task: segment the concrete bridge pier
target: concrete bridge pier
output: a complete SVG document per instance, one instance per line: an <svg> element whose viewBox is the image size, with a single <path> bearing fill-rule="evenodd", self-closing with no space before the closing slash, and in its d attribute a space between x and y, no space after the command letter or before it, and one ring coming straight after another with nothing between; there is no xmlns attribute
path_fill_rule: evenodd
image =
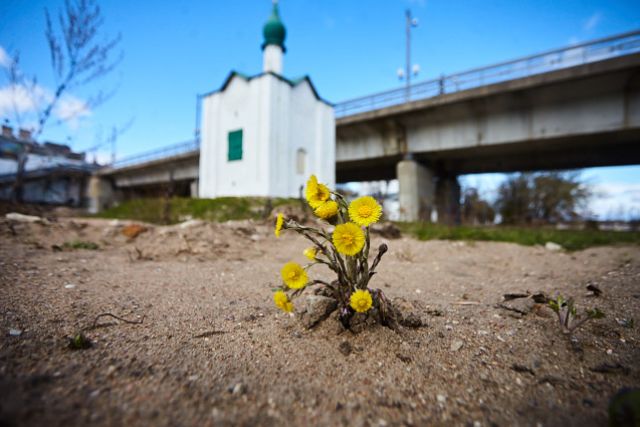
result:
<svg viewBox="0 0 640 427"><path fill-rule="evenodd" d="M460 223L460 203L461 189L456 175L434 172L434 169L415 160L410 155L396 165L399 187L400 221L430 221L433 209L437 212L438 223L452 225Z"/></svg>
<svg viewBox="0 0 640 427"><path fill-rule="evenodd" d="M436 203L438 219L438 223L449 225L456 225L460 224L461 220L460 197L461 199L461 188L457 178L455 175L442 175L436 178Z"/></svg>
<svg viewBox="0 0 640 427"><path fill-rule="evenodd" d="M198 198L199 196L199 179L196 179L191 182L189 187L190 193L190 197L193 198Z"/></svg>
<svg viewBox="0 0 640 427"><path fill-rule="evenodd" d="M397 176L399 183L399 195L400 219L403 221L429 221L435 200L434 174L432 170L408 156L397 164L396 169Z"/></svg>
<svg viewBox="0 0 640 427"><path fill-rule="evenodd" d="M115 193L110 179L97 175L92 175L88 183L88 189L87 193L89 200L89 213L98 213L112 205L116 198L116 191Z"/></svg>

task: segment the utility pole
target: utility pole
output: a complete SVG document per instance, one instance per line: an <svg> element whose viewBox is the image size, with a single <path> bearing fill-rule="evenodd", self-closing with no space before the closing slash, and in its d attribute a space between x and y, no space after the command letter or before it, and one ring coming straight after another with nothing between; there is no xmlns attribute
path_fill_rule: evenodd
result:
<svg viewBox="0 0 640 427"><path fill-rule="evenodd" d="M412 69L411 62L411 29L418 26L418 20L412 17L410 9L405 10L406 24L406 57L405 70L399 69L397 73L400 79L406 78L406 101L410 101L410 94L411 76L412 74L417 75L419 71L419 67L416 63Z"/></svg>

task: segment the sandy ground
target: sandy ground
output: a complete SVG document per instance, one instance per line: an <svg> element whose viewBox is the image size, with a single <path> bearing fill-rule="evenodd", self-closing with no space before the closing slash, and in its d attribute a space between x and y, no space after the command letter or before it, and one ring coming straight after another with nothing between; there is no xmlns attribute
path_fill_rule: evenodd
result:
<svg viewBox="0 0 640 427"><path fill-rule="evenodd" d="M296 318L280 312L272 304L270 288L277 283L280 266L288 260L304 261L301 252L308 244L294 233L274 238L271 226L245 222L226 224L191 223L186 226L152 227L131 241L121 234L122 222L65 218L48 225L11 223L2 219L0 229L0 425L347 425L351 426L424 425L606 425L608 399L621 388L640 385L638 327L625 325L625 319L640 320L640 249L636 247L602 247L571 253L501 243L421 242L408 238L387 241L390 248L371 284L393 298L402 298L427 322L424 327L396 332L377 326L356 335L341 331L331 318L310 331L304 329ZM504 293L525 291L574 296L580 309L598 306L608 317L587 324L576 333L577 347L561 334L551 310L536 305L524 315L498 307ZM86 332L95 345L87 350L68 350L66 337L92 324L95 316L106 311L143 324L129 324L104 317L98 328ZM56 246L77 239L99 243L99 250L57 250ZM586 297L585 285L593 282L604 292L600 297ZM318 270L311 277L328 276L326 271Z"/></svg>

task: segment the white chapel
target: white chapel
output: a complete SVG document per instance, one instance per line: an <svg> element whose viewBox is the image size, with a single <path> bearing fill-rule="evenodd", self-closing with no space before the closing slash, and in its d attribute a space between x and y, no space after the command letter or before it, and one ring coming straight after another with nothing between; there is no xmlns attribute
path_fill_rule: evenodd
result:
<svg viewBox="0 0 640 427"><path fill-rule="evenodd" d="M286 30L279 16L278 3L274 0L272 13L263 28L263 72L251 77L232 71L220 89L203 96L201 114L201 140L199 174L199 198L231 196L296 197L310 175L315 174L320 181L334 188L335 182L335 119L332 105L320 98L308 76L292 79L284 77L283 64Z"/></svg>

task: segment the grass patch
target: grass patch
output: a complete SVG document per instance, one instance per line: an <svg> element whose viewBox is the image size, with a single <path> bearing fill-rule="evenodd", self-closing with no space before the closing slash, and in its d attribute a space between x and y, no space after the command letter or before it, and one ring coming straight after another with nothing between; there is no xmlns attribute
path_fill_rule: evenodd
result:
<svg viewBox="0 0 640 427"><path fill-rule="evenodd" d="M267 198L237 197L222 197L213 199L183 198L174 198L170 199L169 223L173 224L183 221L188 217L210 221L223 222L228 220L251 219L260 219L265 217L265 209L267 205ZM127 219L159 224L165 223L163 216L165 202L164 198L148 198L144 199L136 199L124 202L97 215L98 217L116 219ZM299 204L298 199L280 198L272 198L271 203L271 208L289 204Z"/></svg>
<svg viewBox="0 0 640 427"><path fill-rule="evenodd" d="M78 249L97 250L99 249L99 245L93 242L77 240L75 240L70 242L66 242L61 246L65 249L71 249L75 250Z"/></svg>
<svg viewBox="0 0 640 427"><path fill-rule="evenodd" d="M581 250L589 247L622 243L631 244L640 244L640 232L628 232L585 230L559 230L548 228L506 227L499 226L491 227L456 226L452 227L442 225L425 223L396 223L402 231L412 235L421 240L439 239L444 240L490 241L510 242L525 245L543 245L549 241L557 243L567 250Z"/></svg>

